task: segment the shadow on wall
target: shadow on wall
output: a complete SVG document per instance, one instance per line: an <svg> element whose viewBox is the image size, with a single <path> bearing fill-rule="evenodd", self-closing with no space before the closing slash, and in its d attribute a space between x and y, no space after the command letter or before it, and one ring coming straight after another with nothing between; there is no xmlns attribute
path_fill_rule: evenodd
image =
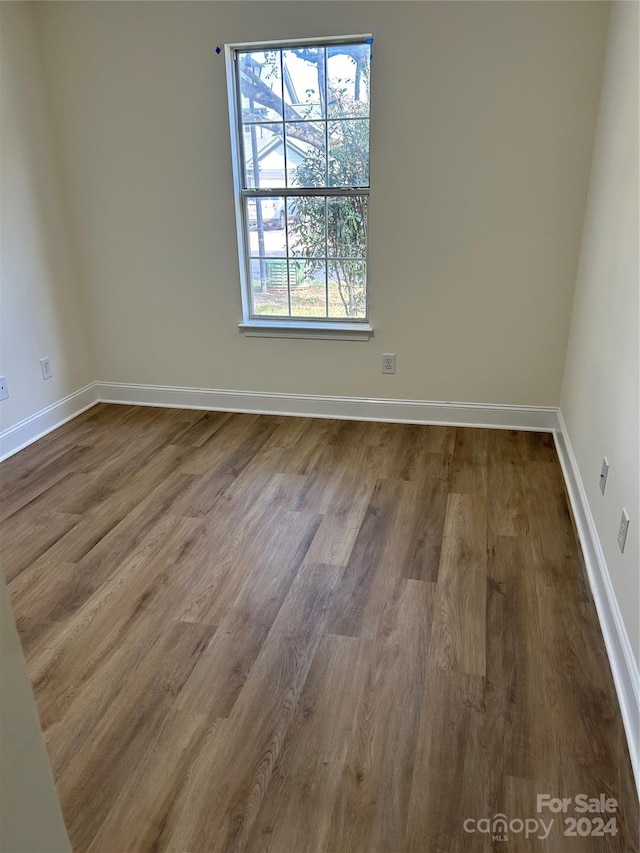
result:
<svg viewBox="0 0 640 853"><path fill-rule="evenodd" d="M0 350L0 372L7 376L11 397L1 406L2 428L6 428L84 385L94 378L93 362L78 285L78 276L67 221L67 214L48 114L31 4L2 4L0 10L1 22L2 89L0 101L2 112L0 149L2 180L0 211L2 216L1 247L2 346ZM43 384L39 361L42 356L51 356L54 378Z"/></svg>

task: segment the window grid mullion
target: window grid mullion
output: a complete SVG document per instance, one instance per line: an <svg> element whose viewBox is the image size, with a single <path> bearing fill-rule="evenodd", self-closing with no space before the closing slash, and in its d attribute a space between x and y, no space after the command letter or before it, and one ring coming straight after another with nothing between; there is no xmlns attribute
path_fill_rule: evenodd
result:
<svg viewBox="0 0 640 853"><path fill-rule="evenodd" d="M323 68L324 77L320 91L324 91L324 114L317 118L299 118L291 121L323 123L325 150L324 166L325 187L291 187L288 169L288 134L287 105L285 100L284 45L280 44L274 46L279 57L282 112L281 121L244 122L242 103L242 82L239 63L235 66L238 138L240 174L236 180L236 198L240 202L238 209L242 218L249 297L248 307L251 317L261 319L258 307L254 312L253 297L252 264L258 261L262 267L265 261L286 260L288 315L284 313L272 315L275 320L302 319L304 315L294 316L292 310L291 271L293 264L305 259L292 254L291 236L289 230L289 217L292 198L301 197L323 199L324 219L324 256L311 259L324 265L325 316L315 316L311 318L313 322L339 321L346 318L331 318L329 304L329 263L344 261L367 265L367 256L343 256L329 257L329 207L331 198L368 197L370 193L370 186L330 186L329 141L329 120L328 51L334 40L317 45L322 48ZM284 176L284 187L249 187L244 139L245 130L269 125L273 128L279 124L282 129ZM253 198L257 207L263 199L282 199L284 211L284 255L271 255L266 252L252 255L248 203ZM368 287L365 275L365 317L350 318L352 322L365 322L368 315ZM345 116L344 121L370 121L370 112L365 116ZM352 39L345 39L343 43L350 44Z"/></svg>
<svg viewBox="0 0 640 853"><path fill-rule="evenodd" d="M351 196L370 196L370 187L314 187L304 188L300 187L248 188L242 188L241 193L242 197L249 198L297 197L298 196L312 197Z"/></svg>
<svg viewBox="0 0 640 853"><path fill-rule="evenodd" d="M271 119L273 120L251 121L242 121L243 127L247 128L252 127L266 127L267 129L275 124L282 124L281 120ZM290 124L315 123L320 123L326 120L320 117L305 118L284 119L285 123ZM335 118L330 120L342 122L367 121L371 120L369 116L342 116L339 118Z"/></svg>
<svg viewBox="0 0 640 853"><path fill-rule="evenodd" d="M288 139L286 124L285 82L284 77L283 50L279 51L282 114L282 137L283 149L284 177L285 187L288 187L287 143ZM288 311L290 317L292 313L291 296L290 265L288 246L288 216L287 201L285 196L284 200L285 222L286 279L287 289Z"/></svg>
<svg viewBox="0 0 640 853"><path fill-rule="evenodd" d="M286 256L289 257L293 260L325 261L348 261L366 263L366 257L360 256L317 256L309 257L300 255L300 256L291 254L287 256L283 255L267 255L263 256L257 255L250 255L250 260L284 260Z"/></svg>
<svg viewBox="0 0 640 853"><path fill-rule="evenodd" d="M328 197L326 195L324 201L324 214L325 236L325 256L324 260L325 276L325 303L326 317L329 318L329 298L328 275Z"/></svg>
<svg viewBox="0 0 640 853"><path fill-rule="evenodd" d="M327 48L325 45L324 50L324 121L325 141L325 186L329 187L329 167L328 122L329 115L328 110L329 105L328 100L328 55Z"/></svg>

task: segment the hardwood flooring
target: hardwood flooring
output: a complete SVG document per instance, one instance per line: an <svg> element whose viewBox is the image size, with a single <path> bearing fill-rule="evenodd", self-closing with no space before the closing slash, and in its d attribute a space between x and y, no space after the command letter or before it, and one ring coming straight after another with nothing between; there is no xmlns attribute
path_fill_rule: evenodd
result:
<svg viewBox="0 0 640 853"><path fill-rule="evenodd" d="M638 851L638 807L619 711L593 603L585 581L552 438L546 434L307 419L99 405L0 465L0 550L63 812L75 852L172 851L176 853L450 853L457 851ZM562 815L536 813L536 795L615 797L617 835L564 838ZM500 814L512 819L556 818L545 841L512 828L507 842L464 829L464 822Z"/></svg>

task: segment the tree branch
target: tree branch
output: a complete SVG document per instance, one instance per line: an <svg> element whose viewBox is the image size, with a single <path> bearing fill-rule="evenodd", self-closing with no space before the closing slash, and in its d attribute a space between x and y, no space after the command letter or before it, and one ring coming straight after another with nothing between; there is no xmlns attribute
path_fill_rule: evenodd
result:
<svg viewBox="0 0 640 853"><path fill-rule="evenodd" d="M281 98L277 95L256 75L251 71L245 68L241 68L241 83L242 93L252 101L256 101L262 105L272 109L282 116L284 104ZM287 134L308 143L320 149L324 148L324 135L314 125L307 122L302 122L294 124L287 124ZM294 108L287 104L287 121L299 121L302 117Z"/></svg>

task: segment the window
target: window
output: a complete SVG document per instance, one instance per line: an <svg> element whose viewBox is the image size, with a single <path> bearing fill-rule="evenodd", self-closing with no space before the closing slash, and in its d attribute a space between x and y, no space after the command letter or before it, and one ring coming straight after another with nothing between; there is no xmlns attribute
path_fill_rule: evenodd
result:
<svg viewBox="0 0 640 853"><path fill-rule="evenodd" d="M237 215L245 332L258 328L364 332L368 330L367 244L369 201L369 128L371 37L361 36L338 39L227 46L227 57Z"/></svg>

